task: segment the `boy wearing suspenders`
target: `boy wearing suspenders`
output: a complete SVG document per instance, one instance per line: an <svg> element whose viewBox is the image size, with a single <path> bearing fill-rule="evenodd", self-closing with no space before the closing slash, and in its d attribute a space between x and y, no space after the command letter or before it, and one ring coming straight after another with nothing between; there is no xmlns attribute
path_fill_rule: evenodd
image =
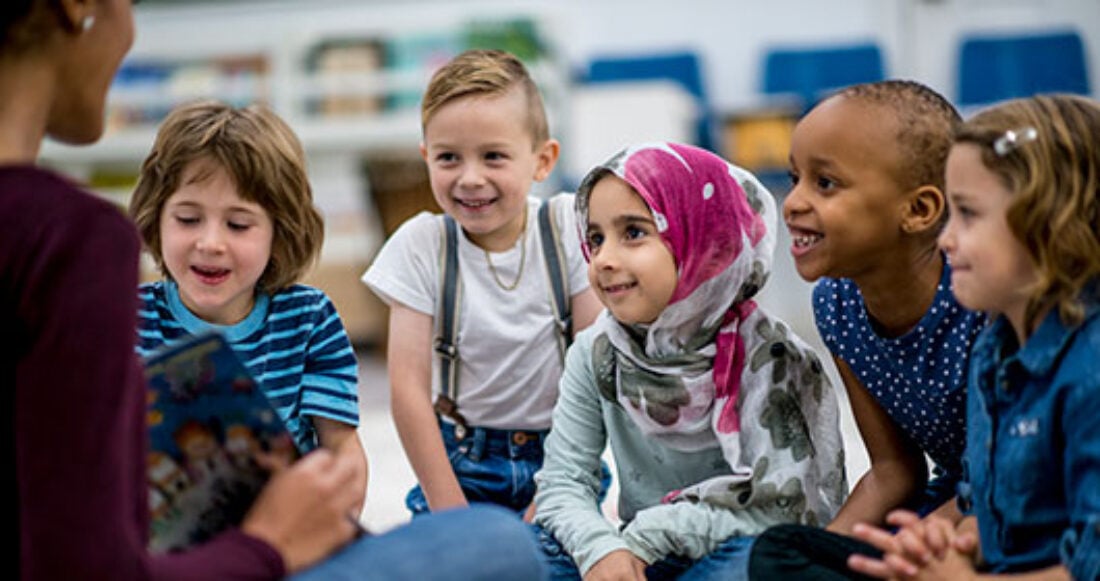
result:
<svg viewBox="0 0 1100 581"><path fill-rule="evenodd" d="M590 291L578 238L571 194L542 201L528 195L533 182L546 179L558 159L559 145L549 135L540 95L523 65L512 55L498 51L474 50L461 54L434 74L422 102L423 143L420 151L428 166L433 193L446 215L419 214L403 224L384 246L362 280L391 306L388 359L392 407L396 428L419 483L405 499L413 515L478 502L501 504L519 512L527 510L535 493L533 475L542 465L542 442L549 429L565 349L573 334L593 321L601 306Z"/></svg>

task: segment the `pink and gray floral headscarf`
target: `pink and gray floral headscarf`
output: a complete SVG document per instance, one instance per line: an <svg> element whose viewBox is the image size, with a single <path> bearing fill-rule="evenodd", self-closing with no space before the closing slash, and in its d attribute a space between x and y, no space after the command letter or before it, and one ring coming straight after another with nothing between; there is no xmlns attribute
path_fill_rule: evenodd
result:
<svg viewBox="0 0 1100 581"><path fill-rule="evenodd" d="M616 321L606 309L594 325L597 333L592 354L598 385L604 397L621 405L644 434L672 448L693 451L721 446L732 473L669 494L669 500L700 500L738 509L783 497L787 506L802 507L785 520L823 524L829 520L847 493L836 401L818 358L786 325L761 310L753 299L768 278L775 241L776 207L771 193L750 173L707 151L683 144L659 143L631 147L590 172L581 184L576 199L579 227L586 228L589 197L596 182L610 174L621 178L639 194L652 212L658 230L677 264L679 281L668 305L652 324L627 326Z"/></svg>

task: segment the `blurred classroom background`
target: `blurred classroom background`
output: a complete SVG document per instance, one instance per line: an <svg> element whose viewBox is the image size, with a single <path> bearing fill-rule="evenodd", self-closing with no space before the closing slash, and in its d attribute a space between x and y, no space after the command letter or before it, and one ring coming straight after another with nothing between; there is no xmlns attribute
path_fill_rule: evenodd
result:
<svg viewBox="0 0 1100 581"><path fill-rule="evenodd" d="M562 143L562 160L539 194L573 188L587 169L629 143L661 139L697 143L759 174L780 202L788 186L785 167L790 132L799 115L832 88L891 77L919 80L940 91L967 113L997 100L1052 90L1096 96L1100 67L1100 0L681 0L677 2L646 0L145 0L134 9L139 36L111 91L106 138L92 147L75 148L48 142L41 152L43 162L70 175L124 206L160 119L176 103L207 96L239 104L267 102L293 126L307 150L316 200L326 219L326 238L321 260L307 281L331 295L362 358L362 436L371 460L371 484L363 521L378 531L408 519L401 499L414 480L389 419L385 364L386 308L357 280L383 241L403 220L422 210L436 210L419 155L419 97L433 69L466 47L506 48L526 61L544 93L553 133ZM761 301L824 352L812 321L809 286L793 272L785 230L780 227L774 269ZM843 418L852 482L866 469L866 456L849 414Z"/></svg>

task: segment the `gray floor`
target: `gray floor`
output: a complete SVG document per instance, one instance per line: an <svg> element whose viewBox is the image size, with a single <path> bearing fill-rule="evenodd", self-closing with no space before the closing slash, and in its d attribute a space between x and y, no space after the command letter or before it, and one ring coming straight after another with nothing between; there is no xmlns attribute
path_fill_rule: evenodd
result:
<svg viewBox="0 0 1100 581"><path fill-rule="evenodd" d="M361 424L359 433L370 462L370 479L367 498L361 520L370 530L381 531L407 521L409 517L403 502L405 493L415 482L415 477L405 457L389 412L389 390L384 358L376 352L360 352L360 378ZM799 278L791 262L788 250L790 242L785 228L780 227L772 276L759 300L762 306L787 323L822 354L823 361L829 359L813 324L810 306L810 285ZM851 416L846 398L832 365L827 365L837 390L841 408L841 426L846 446L849 482L853 483L867 469L867 456ZM614 518L616 489L613 485L604 508L604 513Z"/></svg>
<svg viewBox="0 0 1100 581"><path fill-rule="evenodd" d="M360 426L358 431L369 461L369 477L367 498L361 520L370 531L381 531L407 521L410 516L404 506L404 494L417 482L406 458L395 430L389 408L389 387L384 357L376 352L360 352Z"/></svg>

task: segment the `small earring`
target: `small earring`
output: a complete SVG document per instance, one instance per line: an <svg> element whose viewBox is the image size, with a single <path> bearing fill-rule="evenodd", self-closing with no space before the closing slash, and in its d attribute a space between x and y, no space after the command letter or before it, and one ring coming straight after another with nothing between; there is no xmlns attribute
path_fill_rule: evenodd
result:
<svg viewBox="0 0 1100 581"><path fill-rule="evenodd" d="M88 32L94 25L96 20L94 15L89 14L84 17L81 22L81 27L83 32Z"/></svg>

